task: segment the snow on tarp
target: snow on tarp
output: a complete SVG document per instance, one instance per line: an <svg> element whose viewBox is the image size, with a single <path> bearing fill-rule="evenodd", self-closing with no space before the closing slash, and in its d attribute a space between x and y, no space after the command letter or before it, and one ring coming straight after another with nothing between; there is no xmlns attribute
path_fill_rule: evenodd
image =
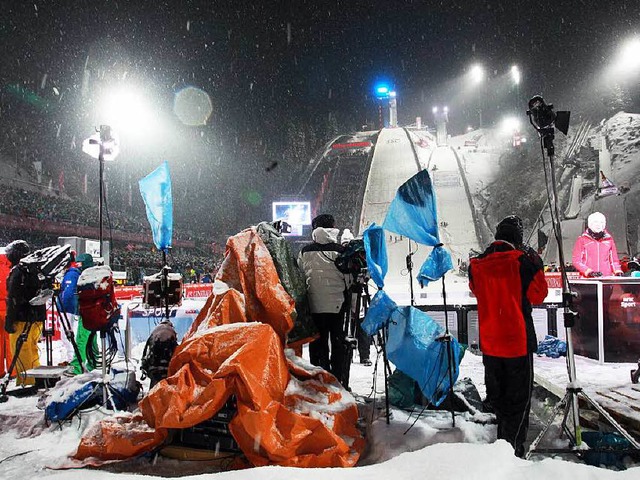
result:
<svg viewBox="0 0 640 480"><path fill-rule="evenodd" d="M94 266L96 267L91 267L84 270L79 277L77 284L78 288L86 287L93 284L93 290L106 290L109 286L109 279L112 275L112 270L107 266Z"/></svg>
<svg viewBox="0 0 640 480"><path fill-rule="evenodd" d="M103 462L131 457L160 446L167 437L167 428L188 428L211 418L233 394L236 398L238 412L230 424L230 431L251 464L308 467L346 467L355 465L364 447L364 441L357 427L358 411L354 399L331 374L285 352L282 341L290 329L293 300L284 291L265 246L254 229L248 229L228 240L225 260L217 275L214 291L169 364L168 377L157 384L139 404L140 414L103 421L90 430L82 439L74 458L82 464L96 464L96 457Z"/></svg>

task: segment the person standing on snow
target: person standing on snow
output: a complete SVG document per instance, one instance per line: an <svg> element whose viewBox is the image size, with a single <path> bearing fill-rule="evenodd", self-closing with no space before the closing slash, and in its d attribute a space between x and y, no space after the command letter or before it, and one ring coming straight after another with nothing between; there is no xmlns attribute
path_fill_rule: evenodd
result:
<svg viewBox="0 0 640 480"><path fill-rule="evenodd" d="M7 291L6 305L5 330L10 335L11 353L15 358L18 339L29 323L31 323L29 333L21 347L16 364L17 378L17 385L35 385L35 379L26 377L26 371L40 366L38 343L43 327L46 314L46 309L45 305L32 306L29 301L37 295L41 285L37 276L28 274L20 264L20 260L30 253L30 248L27 242L23 240L16 240L7 245L5 250L6 256L11 264L11 270L6 281Z"/></svg>
<svg viewBox="0 0 640 480"><path fill-rule="evenodd" d="M76 375L82 373L81 362L90 371L94 369L95 365L87 361L87 353L86 353L90 332L84 328L81 317L79 317L77 287L77 283L82 271L94 266L93 257L87 253L78 255L75 264L70 267L65 274L61 283L60 303L67 314L77 320L77 329L75 333L75 339L80 355L80 359L76 358L75 352L68 371L68 375ZM97 342L94 340L93 347L97 352Z"/></svg>
<svg viewBox="0 0 640 480"><path fill-rule="evenodd" d="M338 242L339 229L335 228L335 221L333 215L323 214L314 218L312 222L312 243L303 247L299 255L298 262L305 275L311 310L313 320L320 334L319 338L310 343L309 348L310 361L314 365L319 366L333 374L339 381L344 382L344 367L346 352L344 324L345 292L347 288L347 277L338 270L334 262L336 258L344 249Z"/></svg>
<svg viewBox="0 0 640 480"><path fill-rule="evenodd" d="M603 276L622 275L622 271L614 239L606 230L606 218L601 212L595 212L588 216L586 231L576 240L573 251L572 262L574 266L580 273L584 277L594 278Z"/></svg>
<svg viewBox="0 0 640 480"><path fill-rule="evenodd" d="M496 414L498 425L497 433L498 439L505 439L512 445L516 456L523 457L525 452L524 445L527 435L533 383L533 354L538 349L532 317L532 305L541 304L549 292L543 271L543 262L534 250L523 245L523 228L521 219L513 214L503 219L496 228L495 241L480 255L471 259L468 272L470 289L477 298L480 347L483 353L487 401Z"/></svg>

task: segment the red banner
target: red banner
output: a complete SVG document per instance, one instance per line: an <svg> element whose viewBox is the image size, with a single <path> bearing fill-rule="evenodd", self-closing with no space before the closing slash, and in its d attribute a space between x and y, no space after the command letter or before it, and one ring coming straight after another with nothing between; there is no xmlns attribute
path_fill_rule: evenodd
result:
<svg viewBox="0 0 640 480"><path fill-rule="evenodd" d="M213 283L201 283L199 284L187 284L183 286L183 298L208 298L213 289ZM136 297L143 297L143 287L139 285L135 286L125 286L115 287L115 292L117 300L130 300Z"/></svg>
<svg viewBox="0 0 640 480"><path fill-rule="evenodd" d="M333 149L343 149L360 148L364 148L371 147L372 143L368 141L367 141L362 142L340 143L333 144L331 147Z"/></svg>

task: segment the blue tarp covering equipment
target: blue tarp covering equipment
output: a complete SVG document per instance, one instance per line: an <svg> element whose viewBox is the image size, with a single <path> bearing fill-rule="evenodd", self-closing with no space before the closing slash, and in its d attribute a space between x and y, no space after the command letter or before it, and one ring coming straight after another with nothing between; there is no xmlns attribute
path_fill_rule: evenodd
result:
<svg viewBox="0 0 640 480"><path fill-rule="evenodd" d="M371 335L387 326L386 350L388 359L401 371L417 382L423 394L436 407L444 400L457 379L463 350L455 338L446 336L448 332L427 314L411 306L400 307L382 290L388 265L384 230L388 230L425 245L435 247L423 265L418 276L421 285L442 278L447 271L453 268L450 255L442 246L439 239L436 203L431 180L427 170L422 170L399 188L390 206L382 226L371 225L363 234L368 267L372 278L380 290L373 297L361 328ZM447 358L450 345L451 359Z"/></svg>
<svg viewBox="0 0 640 480"><path fill-rule="evenodd" d="M379 289L384 288L384 278L388 270L388 260L386 248L384 231L382 227L373 223L363 233L363 237L365 248L367 265L369 269L369 273L372 279Z"/></svg>
<svg viewBox="0 0 640 480"><path fill-rule="evenodd" d="M173 219L173 209L171 181L168 163L165 161L157 168L145 177L139 180L139 186L142 197L146 207L147 217L152 231L154 244L161 251L166 252L171 246L172 241Z"/></svg>

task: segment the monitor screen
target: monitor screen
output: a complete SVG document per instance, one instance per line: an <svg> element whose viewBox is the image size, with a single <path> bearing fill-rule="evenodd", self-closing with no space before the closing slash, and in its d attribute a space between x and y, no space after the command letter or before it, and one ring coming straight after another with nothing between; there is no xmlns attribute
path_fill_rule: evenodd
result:
<svg viewBox="0 0 640 480"><path fill-rule="evenodd" d="M272 202L273 221L283 220L284 221L292 226L311 225L311 213L310 202L294 202L291 201L287 202Z"/></svg>

